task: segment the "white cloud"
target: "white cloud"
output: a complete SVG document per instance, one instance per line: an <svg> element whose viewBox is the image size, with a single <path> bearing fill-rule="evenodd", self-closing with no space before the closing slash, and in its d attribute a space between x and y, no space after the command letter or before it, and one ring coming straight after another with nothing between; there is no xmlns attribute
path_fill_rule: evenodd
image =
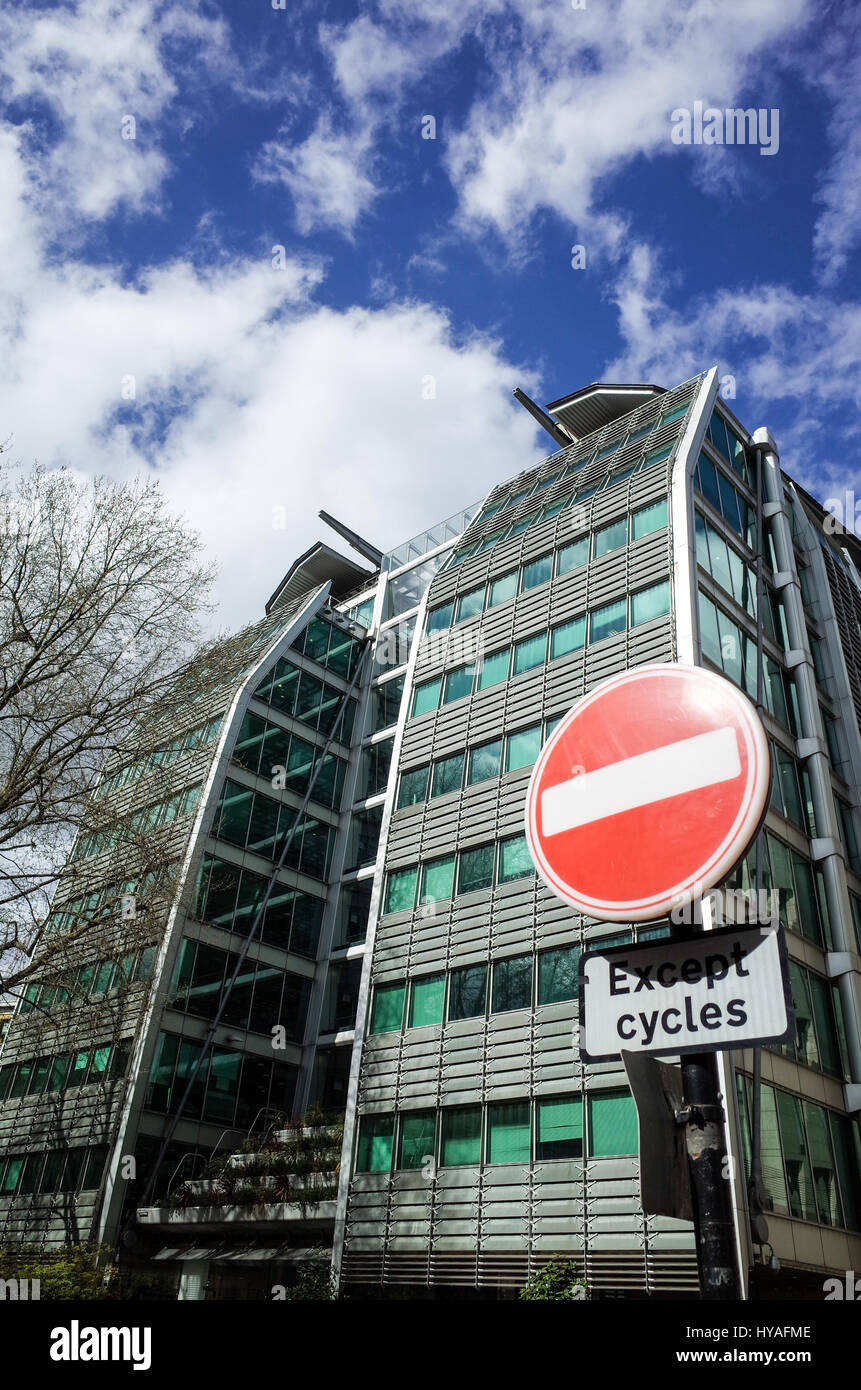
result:
<svg viewBox="0 0 861 1390"><path fill-rule="evenodd" d="M180 47L185 54L184 73L187 87L190 52L206 72L226 67L227 33L223 22L203 13L197 0L187 4L160 4L155 0L76 0L39 11L21 4L0 13L0 67L5 83L4 101L33 103L51 119L34 118L26 129L32 197L59 232L59 223L68 215L100 220L120 206L138 212L156 207L169 164L162 149L163 118L181 94L169 56ZM135 139L123 138L122 122L128 115L135 119Z"/></svg>
<svg viewBox="0 0 861 1390"><path fill-rule="evenodd" d="M821 60L805 68L805 76L823 91L828 101L827 134L833 155L820 176L816 199L823 209L816 222L813 245L816 270L823 284L833 284L845 268L850 254L861 242L861 128L858 121L858 94L861 89L861 16L853 6L834 13L823 37L824 49Z"/></svg>
<svg viewBox="0 0 861 1390"><path fill-rule="evenodd" d="M329 117L321 117L310 135L295 145L289 144L286 135L265 143L253 165L253 177L261 183L280 184L286 187L294 201L297 227L304 236L321 227L333 227L350 236L363 212L370 206L378 190L362 168L363 161L369 157L372 141L371 127L358 128L354 131L334 132Z"/></svg>

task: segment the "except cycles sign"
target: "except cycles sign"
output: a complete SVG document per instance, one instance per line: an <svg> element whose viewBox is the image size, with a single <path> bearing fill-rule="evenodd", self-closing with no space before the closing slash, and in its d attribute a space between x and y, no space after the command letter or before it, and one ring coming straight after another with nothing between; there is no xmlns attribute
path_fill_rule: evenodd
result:
<svg viewBox="0 0 861 1390"><path fill-rule="evenodd" d="M766 1041L781 1042L793 1035L794 1022L786 985L786 952L782 928L743 927L709 931L692 938L618 947L586 954L580 961L580 1056L586 1063L616 1059L622 1052L665 1054L743 1047Z"/></svg>
<svg viewBox="0 0 861 1390"><path fill-rule="evenodd" d="M745 851L765 812L770 781L769 743L751 701L725 678L697 667L668 663L634 668L604 682L582 699L561 722L538 756L527 793L526 834L531 856L542 879L555 894L583 913L605 920L640 921L660 917L699 896L723 879Z"/></svg>

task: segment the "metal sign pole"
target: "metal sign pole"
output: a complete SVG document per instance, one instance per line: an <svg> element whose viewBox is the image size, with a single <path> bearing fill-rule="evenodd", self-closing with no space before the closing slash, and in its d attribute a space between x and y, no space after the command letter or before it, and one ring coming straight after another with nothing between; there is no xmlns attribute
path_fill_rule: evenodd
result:
<svg viewBox="0 0 861 1390"><path fill-rule="evenodd" d="M739 1300L740 1284L735 1254L734 1232L731 1208L724 1110L718 1099L716 1053L687 1054L681 1062L683 1089L685 1127L702 1298L709 1300Z"/></svg>

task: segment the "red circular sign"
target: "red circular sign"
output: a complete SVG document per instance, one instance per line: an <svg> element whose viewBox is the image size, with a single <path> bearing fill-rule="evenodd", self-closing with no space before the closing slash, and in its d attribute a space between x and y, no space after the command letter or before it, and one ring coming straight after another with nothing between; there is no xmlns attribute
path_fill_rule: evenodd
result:
<svg viewBox="0 0 861 1390"><path fill-rule="evenodd" d="M648 920L665 915L719 883L742 855L757 830L766 807L770 782L769 747L762 724L751 702L724 677L690 665L664 664L639 667L609 679L585 696L561 722L539 754L527 791L526 836L539 875L554 893L585 914L607 920Z"/></svg>

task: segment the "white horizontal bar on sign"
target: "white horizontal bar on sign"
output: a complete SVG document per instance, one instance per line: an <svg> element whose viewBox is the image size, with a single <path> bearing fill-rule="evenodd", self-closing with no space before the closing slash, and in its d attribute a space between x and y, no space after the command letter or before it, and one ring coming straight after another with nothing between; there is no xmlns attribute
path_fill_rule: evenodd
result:
<svg viewBox="0 0 861 1390"><path fill-rule="evenodd" d="M732 727L726 727L663 746L580 775L545 790L541 797L542 834L552 836L658 801L692 792L736 778L741 771L736 732Z"/></svg>

